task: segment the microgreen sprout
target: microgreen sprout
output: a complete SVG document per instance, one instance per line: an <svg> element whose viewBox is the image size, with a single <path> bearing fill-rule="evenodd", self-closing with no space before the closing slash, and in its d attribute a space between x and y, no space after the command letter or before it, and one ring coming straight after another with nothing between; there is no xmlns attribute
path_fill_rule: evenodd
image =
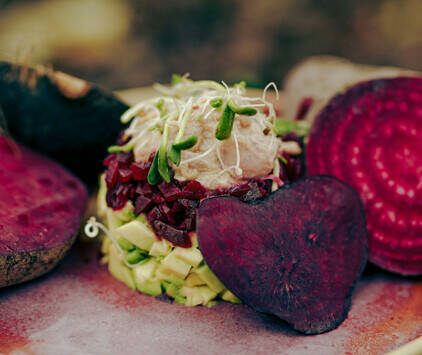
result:
<svg viewBox="0 0 422 355"><path fill-rule="evenodd" d="M158 152L157 152L154 157L152 164L148 173L147 179L149 184L154 185L158 183L160 178L160 175L158 169Z"/></svg>
<svg viewBox="0 0 422 355"><path fill-rule="evenodd" d="M193 135L181 142L173 144L172 147L177 150L186 150L191 148L197 143L198 139L199 138L195 135Z"/></svg>
<svg viewBox="0 0 422 355"><path fill-rule="evenodd" d="M216 98L210 101L210 103L211 107L216 108L217 108L221 107L223 103L223 99L221 98Z"/></svg>
<svg viewBox="0 0 422 355"><path fill-rule="evenodd" d="M133 151L133 142L132 144L131 142L121 146L117 145L115 145L108 147L108 153L130 152L132 149Z"/></svg>
<svg viewBox="0 0 422 355"><path fill-rule="evenodd" d="M235 114L239 114L251 116L256 114L257 110L252 107L241 107L235 104L234 100L229 100L226 105L219 122L216 132L216 138L220 140L224 140L230 137L234 122Z"/></svg>
<svg viewBox="0 0 422 355"><path fill-rule="evenodd" d="M287 159L281 155L279 155L278 158L284 165L287 165L288 163Z"/></svg>
<svg viewBox="0 0 422 355"><path fill-rule="evenodd" d="M278 118L275 123L274 127L274 131L278 137L279 136L292 132L294 132L301 137L302 137L306 136L309 132L310 126L308 122L306 121L289 121L284 119Z"/></svg>
<svg viewBox="0 0 422 355"><path fill-rule="evenodd" d="M231 109L228 103L226 106L222 114L218 125L216 131L216 135L215 135L218 140L224 140L229 138L230 137L234 122L235 114Z"/></svg>

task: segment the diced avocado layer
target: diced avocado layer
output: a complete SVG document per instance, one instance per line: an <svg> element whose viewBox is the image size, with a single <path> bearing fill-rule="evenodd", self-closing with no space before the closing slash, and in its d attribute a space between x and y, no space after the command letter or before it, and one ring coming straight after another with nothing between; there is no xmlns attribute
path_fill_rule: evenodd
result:
<svg viewBox="0 0 422 355"><path fill-rule="evenodd" d="M217 300L223 300L234 303L241 303L218 279L204 262L203 257L198 247L196 236L192 235L192 247L187 249L175 246L166 240L157 238L143 215L135 217L132 204L130 202L121 210L115 211L105 206L105 194L98 194L98 213L103 217L108 228L116 240L123 253L123 256L110 238L104 237L102 248L110 273L116 278L123 282L131 288L152 296L158 296L164 293L178 303L188 306L194 306L198 305L211 306L217 304ZM124 263L123 257L127 263L134 266L130 268ZM101 178L101 185L105 182Z"/></svg>

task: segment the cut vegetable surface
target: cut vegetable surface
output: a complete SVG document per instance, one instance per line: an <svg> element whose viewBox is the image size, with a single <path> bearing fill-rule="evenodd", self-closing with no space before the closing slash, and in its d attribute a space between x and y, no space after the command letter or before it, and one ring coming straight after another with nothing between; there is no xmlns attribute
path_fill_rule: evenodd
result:
<svg viewBox="0 0 422 355"><path fill-rule="evenodd" d="M45 273L52 269L64 255L75 239L85 207L87 195L85 188L77 179L66 170L51 160L34 153L4 137L0 137L0 287L7 286L29 280Z"/></svg>
<svg viewBox="0 0 422 355"><path fill-rule="evenodd" d="M273 314L290 323L296 330L309 334L317 334L333 329L345 319L350 305L351 293L365 265L367 240L364 215L359 197L350 187L331 177L318 176L285 185L264 200L246 203L232 197L217 197L204 200L198 209L197 226L199 246L206 263L225 286L243 302L260 311Z"/></svg>
<svg viewBox="0 0 422 355"><path fill-rule="evenodd" d="M85 180L91 183L96 183L100 170L104 152L108 146L114 143L121 129L120 116L128 107L112 94L91 83L68 75L41 67L35 69L0 61L0 115L0 128L6 128L14 138L30 147L47 154L59 161ZM1 127L5 123L7 127Z"/></svg>
<svg viewBox="0 0 422 355"><path fill-rule="evenodd" d="M369 239L369 260L387 270L404 275L422 275L422 88L422 78L398 78L369 81L356 85L343 94L335 96L317 117L310 134L307 150L307 165L309 174L327 174L332 175L353 186L362 198L366 214Z"/></svg>

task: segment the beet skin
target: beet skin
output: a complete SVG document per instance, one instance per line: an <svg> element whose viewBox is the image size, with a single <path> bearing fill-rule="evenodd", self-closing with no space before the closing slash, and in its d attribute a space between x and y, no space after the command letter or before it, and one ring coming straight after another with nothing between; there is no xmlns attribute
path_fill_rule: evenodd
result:
<svg viewBox="0 0 422 355"><path fill-rule="evenodd" d="M333 98L317 117L311 130L307 147L306 158L309 175L318 174L329 174L351 185L359 193L364 205L368 231L369 261L389 271L404 275L422 275L422 78L400 77L399 78L368 81L353 86L344 93Z"/></svg>
<svg viewBox="0 0 422 355"><path fill-rule="evenodd" d="M4 137L0 137L0 287L8 286L35 278L51 270L59 261L70 247L76 236L86 204L87 193L82 183L63 168L49 159L36 154Z"/></svg>
<svg viewBox="0 0 422 355"><path fill-rule="evenodd" d="M74 77L42 67L30 68L5 62L0 62L0 127L6 122L6 130L18 141L36 150L47 154L66 166L77 175L90 184L96 184L102 168L102 159L107 147L114 144L122 127L119 116L129 107L112 94L95 85Z"/></svg>
<svg viewBox="0 0 422 355"><path fill-rule="evenodd" d="M296 330L308 334L316 334L328 331L338 326L346 317L350 306L351 296L355 283L359 278L366 262L367 236L363 211L359 197L351 188L331 177L317 176L286 185L261 201L246 203L232 197L217 197L204 200L198 209L197 228L199 245L206 262L223 284L246 304L259 311L275 315L291 324Z"/></svg>

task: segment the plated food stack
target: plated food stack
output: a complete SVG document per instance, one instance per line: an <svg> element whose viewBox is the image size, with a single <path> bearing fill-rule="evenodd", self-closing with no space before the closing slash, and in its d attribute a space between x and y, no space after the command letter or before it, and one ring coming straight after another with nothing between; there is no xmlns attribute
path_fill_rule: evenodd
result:
<svg viewBox="0 0 422 355"><path fill-rule="evenodd" d="M213 81L193 81L185 77L176 77L171 87L155 86L164 96L141 102L128 110L121 119L127 126L120 136L116 145L109 148L110 155L103 161L107 171L102 175L98 200L98 214L105 219L108 235L104 240L102 249L111 274L131 287L144 293L156 296L164 292L176 301L189 306L214 304L218 298L237 303L237 298L222 284L205 263L198 247L195 231L196 215L200 200L206 197L228 195L244 201L253 201L263 198L287 182L297 180L302 174L300 159L302 140L299 136L307 129L302 123L297 126L276 119L276 111L266 97L266 89L261 97L247 97L244 83L240 83L231 88ZM300 134L292 133L292 129L297 129Z"/></svg>

